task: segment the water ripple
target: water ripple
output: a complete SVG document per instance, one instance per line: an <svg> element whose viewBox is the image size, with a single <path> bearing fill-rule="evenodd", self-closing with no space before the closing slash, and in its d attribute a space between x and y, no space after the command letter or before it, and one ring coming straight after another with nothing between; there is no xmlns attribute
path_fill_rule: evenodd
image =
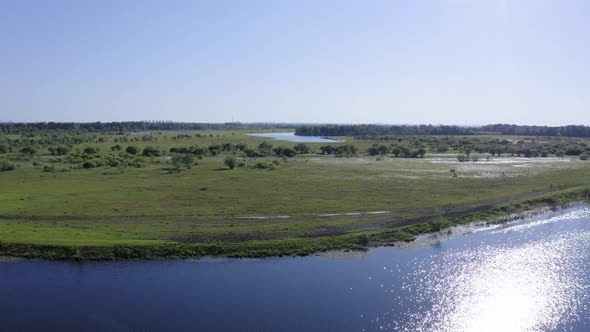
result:
<svg viewBox="0 0 590 332"><path fill-rule="evenodd" d="M409 272L401 278L398 294L394 300L397 306L405 309L391 313L384 313L372 321L367 330L431 331L537 331L560 330L588 319L588 303L590 291L587 280L589 273L588 269L590 234L590 227L573 227L563 230L560 226L549 232L538 226L590 219L590 208L584 207L558 214L531 219L527 222L490 230L482 242L466 247L450 247L427 258L415 258L410 264ZM395 277L396 272L392 270L391 278Z"/></svg>

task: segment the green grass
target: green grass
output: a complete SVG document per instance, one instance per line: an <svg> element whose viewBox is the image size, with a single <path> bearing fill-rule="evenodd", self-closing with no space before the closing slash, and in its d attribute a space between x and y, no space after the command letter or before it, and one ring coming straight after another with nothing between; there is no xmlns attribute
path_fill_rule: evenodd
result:
<svg viewBox="0 0 590 332"><path fill-rule="evenodd" d="M340 158L310 154L283 161L275 170L243 168L228 171L223 164L224 156L206 157L193 169L170 173L166 161L156 159L143 168L130 168L120 173L116 168L74 169L68 172L43 172L42 167L29 167L25 159L17 170L0 173L0 253L26 257L97 259L170 257L199 257L204 255L253 256L304 254L333 249L358 249L366 246L408 240L419 233L432 230L428 223L438 208L445 212L447 225L482 219L535 207L583 198L583 190L590 182L590 163L572 159L550 159L538 158L520 161L507 157L493 158L488 162L483 156L479 162L460 163L451 155L414 159L362 157ZM173 134L156 135L158 142L133 142L120 144L142 146L153 145L165 150L171 147L244 142L253 147L268 139L245 136L243 132L210 132L214 137L172 141ZM319 214L384 211L391 213L324 217ZM106 152L116 136L108 136L105 143L91 143ZM540 195L550 190L579 187L570 191ZM270 216L270 219L243 219L242 216ZM272 141L274 145L292 146L297 143ZM354 143L368 147L372 142ZM48 164L47 157L41 157L42 164ZM364 243L363 236L369 236L369 243ZM321 144L310 144L317 150ZM69 166L57 163L58 168Z"/></svg>
<svg viewBox="0 0 590 332"><path fill-rule="evenodd" d="M590 162L569 162L564 170L551 163L542 164L534 171L512 167L510 176L497 175L489 178L473 178L469 172L458 169L459 177L453 177L448 168L465 166L433 163L421 160L397 160L376 162L369 159L321 157L298 157L274 170L243 169L225 170L221 159L206 159L198 166L182 172L169 174L159 166L127 170L124 174L104 175L106 169L76 170L65 173L45 173L36 168L24 168L0 174L2 189L0 193L0 216L71 217L91 218L152 217L280 215L303 215L327 213L427 208L478 203L534 191L547 190L551 184L558 187L586 184L590 176ZM478 162L483 167L487 162Z"/></svg>

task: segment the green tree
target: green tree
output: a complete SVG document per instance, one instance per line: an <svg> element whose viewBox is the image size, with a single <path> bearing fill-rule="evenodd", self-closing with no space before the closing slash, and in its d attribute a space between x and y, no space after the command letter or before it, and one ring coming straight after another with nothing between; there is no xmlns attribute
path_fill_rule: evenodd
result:
<svg viewBox="0 0 590 332"><path fill-rule="evenodd" d="M137 147L133 146L128 146L125 151L127 151L125 152L132 155L136 155L138 152L139 151Z"/></svg>
<svg viewBox="0 0 590 332"><path fill-rule="evenodd" d="M417 155L422 158L423 158L426 153L426 150L424 148L420 148L419 150L418 148Z"/></svg>
<svg viewBox="0 0 590 332"><path fill-rule="evenodd" d="M55 151L57 155L66 155L69 151L69 149L67 147L63 146L58 146Z"/></svg>
<svg viewBox="0 0 590 332"><path fill-rule="evenodd" d="M159 156L160 154L160 150L152 146L147 146L149 147L145 147L142 153L143 156L153 157L155 156Z"/></svg>
<svg viewBox="0 0 590 332"><path fill-rule="evenodd" d="M377 144L375 144L373 145L367 149L367 153L371 156L375 156L379 154L379 149Z"/></svg>
<svg viewBox="0 0 590 332"><path fill-rule="evenodd" d="M389 148L385 145L380 145L378 148L378 153L381 155L385 155L389 153L390 152Z"/></svg>
<svg viewBox="0 0 590 332"><path fill-rule="evenodd" d="M320 147L320 150L322 154L327 154L329 155L333 153L336 149L334 146L330 145L325 145Z"/></svg>
<svg viewBox="0 0 590 332"><path fill-rule="evenodd" d="M188 169L192 168L195 163L195 159L194 155L190 154L185 154L184 156L183 154L182 162Z"/></svg>
<svg viewBox="0 0 590 332"><path fill-rule="evenodd" d="M22 149L21 148L21 153L30 155L34 155L36 152L36 151L33 147L27 146L29 147L26 147Z"/></svg>
<svg viewBox="0 0 590 332"><path fill-rule="evenodd" d="M175 167L175 169L179 171L184 167L188 168L189 170L194 165L195 159L194 155L190 154L174 154L171 159L172 163Z"/></svg>
<svg viewBox="0 0 590 332"><path fill-rule="evenodd" d="M296 145L292 148L298 153L301 154L306 154L311 153L311 149L309 145L302 143L300 143Z"/></svg>

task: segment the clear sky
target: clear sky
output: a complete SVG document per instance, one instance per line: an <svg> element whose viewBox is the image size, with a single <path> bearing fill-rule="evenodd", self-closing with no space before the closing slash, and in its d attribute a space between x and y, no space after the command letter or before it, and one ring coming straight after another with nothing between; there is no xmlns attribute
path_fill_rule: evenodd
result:
<svg viewBox="0 0 590 332"><path fill-rule="evenodd" d="M207 122L262 122L454 124L471 125L494 123L536 124L541 125L590 124L590 0L419 0L351 1L343 0L195 1L101 0L0 0L0 121L94 121L161 120Z"/></svg>

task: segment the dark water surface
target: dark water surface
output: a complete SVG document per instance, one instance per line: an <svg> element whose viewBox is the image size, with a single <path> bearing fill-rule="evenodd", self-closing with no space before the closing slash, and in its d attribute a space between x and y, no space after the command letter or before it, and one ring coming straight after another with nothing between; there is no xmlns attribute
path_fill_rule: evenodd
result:
<svg viewBox="0 0 590 332"><path fill-rule="evenodd" d="M86 263L27 261L0 262L0 330L104 330L117 331L140 330L243 331L489 331L586 331L590 329L590 207L578 206L516 223L476 230L470 234L441 240L427 238L408 248L377 248L365 253L335 253L309 257L244 260L222 259L138 262Z"/></svg>

